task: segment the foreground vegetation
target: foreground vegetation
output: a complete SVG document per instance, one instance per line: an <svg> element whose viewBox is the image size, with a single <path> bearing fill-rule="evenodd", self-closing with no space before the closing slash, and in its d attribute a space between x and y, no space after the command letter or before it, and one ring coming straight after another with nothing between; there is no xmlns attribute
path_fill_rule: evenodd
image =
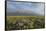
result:
<svg viewBox="0 0 46 31"><path fill-rule="evenodd" d="M44 16L7 16L6 23L6 30L19 30L32 29L38 29L46 27L45 26L45 20Z"/></svg>

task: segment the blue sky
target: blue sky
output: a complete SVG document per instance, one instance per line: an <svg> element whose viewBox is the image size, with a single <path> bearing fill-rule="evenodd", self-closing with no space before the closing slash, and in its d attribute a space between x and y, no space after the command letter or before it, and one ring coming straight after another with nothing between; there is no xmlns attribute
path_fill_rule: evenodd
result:
<svg viewBox="0 0 46 31"><path fill-rule="evenodd" d="M44 15L44 4L42 3L30 3L18 2L12 2L8 1L7 4L7 12L13 12L11 13L19 11L21 13L25 12L28 13L32 13L30 12L35 13L36 13L40 15Z"/></svg>

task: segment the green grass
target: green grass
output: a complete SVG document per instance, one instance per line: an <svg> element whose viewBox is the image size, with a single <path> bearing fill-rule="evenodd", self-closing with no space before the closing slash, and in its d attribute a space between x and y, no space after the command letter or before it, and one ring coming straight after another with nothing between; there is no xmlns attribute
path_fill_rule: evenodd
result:
<svg viewBox="0 0 46 31"><path fill-rule="evenodd" d="M45 28L45 20L44 16L7 16L6 25L6 29L9 30L19 30L32 29L36 29Z"/></svg>

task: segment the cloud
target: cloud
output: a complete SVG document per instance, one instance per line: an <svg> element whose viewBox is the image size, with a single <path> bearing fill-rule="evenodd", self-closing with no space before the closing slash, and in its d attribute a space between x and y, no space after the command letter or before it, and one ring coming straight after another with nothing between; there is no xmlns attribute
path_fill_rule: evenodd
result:
<svg viewBox="0 0 46 31"><path fill-rule="evenodd" d="M23 13L32 14L30 13L34 14L32 13L39 15L44 15L44 4L42 3L29 3L17 2L9 2L8 0L7 5L7 12L10 13L15 13L13 12L17 13L15 12Z"/></svg>
<svg viewBox="0 0 46 31"><path fill-rule="evenodd" d="M44 3L38 3L36 8L35 9L35 13L42 15L44 15Z"/></svg>

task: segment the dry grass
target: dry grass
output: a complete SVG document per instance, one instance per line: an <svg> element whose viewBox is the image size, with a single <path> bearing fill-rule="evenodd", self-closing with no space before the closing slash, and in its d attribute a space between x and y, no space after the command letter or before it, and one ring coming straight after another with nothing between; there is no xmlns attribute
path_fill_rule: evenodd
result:
<svg viewBox="0 0 46 31"><path fill-rule="evenodd" d="M6 27L7 30L22 30L27 29L31 29L44 28L45 26L45 20L44 16L7 16Z"/></svg>

